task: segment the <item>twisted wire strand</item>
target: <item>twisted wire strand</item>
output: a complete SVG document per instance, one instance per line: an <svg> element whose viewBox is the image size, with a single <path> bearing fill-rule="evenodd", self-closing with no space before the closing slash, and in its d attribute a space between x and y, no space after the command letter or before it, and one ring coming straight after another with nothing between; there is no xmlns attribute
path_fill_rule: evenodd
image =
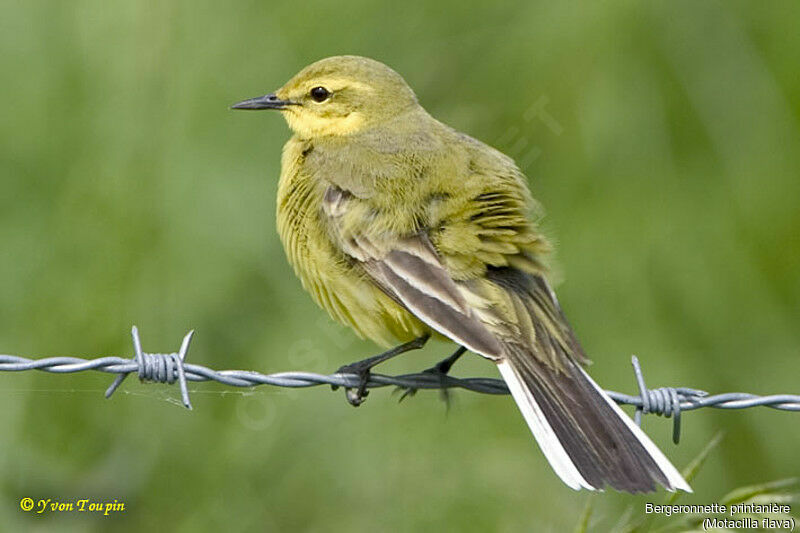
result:
<svg viewBox="0 0 800 533"><path fill-rule="evenodd" d="M298 371L263 374L255 371L235 370L216 370L200 365L186 363L185 360L194 331L187 332L177 353L149 353L142 350L138 330L135 325L131 331L134 349L133 359L112 356L89 359L73 357L53 357L34 359L11 355L0 355L0 371L13 372L37 370L53 373L72 373L92 370L118 375L104 394L108 399L130 373L136 373L141 381L172 384L178 381L184 406L192 409L186 382L214 381L228 386L249 387L264 385L293 388L301 388L325 385L345 387L358 387L360 378L355 374L333 374L327 375ZM632 363L639 391L638 397L610 390L605 392L618 404L636 407L634 419L640 426L642 415L651 414L673 418L673 441L678 444L680 437L681 412L702 408L742 409L760 406L789 411L800 411L800 395L782 394L763 396L747 393L727 393L711 395L701 390L683 387L665 387L647 389L637 356L632 356ZM480 393L499 395L510 394L503 380L492 378L460 378L423 372L393 376L371 373L366 385L368 389L392 386L413 390L424 390L458 388Z"/></svg>

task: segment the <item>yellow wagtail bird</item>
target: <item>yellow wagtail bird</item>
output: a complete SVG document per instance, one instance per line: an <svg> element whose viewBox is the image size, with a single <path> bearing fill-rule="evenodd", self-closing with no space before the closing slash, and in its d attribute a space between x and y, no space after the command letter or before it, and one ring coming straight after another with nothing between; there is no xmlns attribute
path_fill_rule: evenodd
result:
<svg viewBox="0 0 800 533"><path fill-rule="evenodd" d="M583 370L586 358L545 277L543 261L549 245L527 214L533 204L524 176L508 156L434 119L420 106L414 93L401 76L380 62L352 55L323 59L303 69L275 93L234 104L233 109L279 109L294 134L284 147L278 194L277 227L289 260L307 291L335 319L383 346L401 345L339 370L361 376L361 385L346 392L353 406L362 403L370 368L396 355L422 346L431 335L447 337L461 347L434 369L443 374L467 348L496 364L539 445L558 476L571 488L602 489L607 485L628 492L653 491L658 483L670 490L691 490L680 474L653 443Z"/></svg>

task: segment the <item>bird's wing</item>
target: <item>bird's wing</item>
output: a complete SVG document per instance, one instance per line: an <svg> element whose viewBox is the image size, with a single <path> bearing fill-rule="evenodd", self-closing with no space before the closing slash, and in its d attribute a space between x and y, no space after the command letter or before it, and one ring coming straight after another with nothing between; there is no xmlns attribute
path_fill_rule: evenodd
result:
<svg viewBox="0 0 800 533"><path fill-rule="evenodd" d="M508 161L476 158L456 186L443 188L452 192L446 194L427 191L424 183L406 184L405 194L418 197L416 201L400 201L398 206L379 206L347 189L344 180L328 186L322 198L322 213L328 220L327 226L336 245L345 255L358 262L369 278L387 294L431 327L474 351L491 358L502 355L508 343L524 345L548 367L562 369L569 358L585 361L583 354L543 276L544 268L540 260L549 247L527 215L532 202L522 176ZM408 221L409 211L422 222L413 229ZM395 227L385 224L387 219L399 220ZM448 168L455 176L459 171Z"/></svg>
<svg viewBox="0 0 800 533"><path fill-rule="evenodd" d="M428 325L477 353L492 359L501 357L502 347L495 336L477 316L469 294L453 280L441 261L425 232L403 237L376 239L367 233L343 229L343 220L354 199L351 194L332 185L326 192L323 199L323 212L329 219L335 240L344 253L362 266L363 270L382 290Z"/></svg>
<svg viewBox="0 0 800 533"><path fill-rule="evenodd" d="M494 335L478 317L465 292L454 282L442 265L426 234L421 233L394 242L391 250L383 253L365 238L356 238L348 244L346 252L353 257L358 257L367 273L384 291L397 300L416 316L430 326L470 349L487 357L494 358L500 357L503 348Z"/></svg>

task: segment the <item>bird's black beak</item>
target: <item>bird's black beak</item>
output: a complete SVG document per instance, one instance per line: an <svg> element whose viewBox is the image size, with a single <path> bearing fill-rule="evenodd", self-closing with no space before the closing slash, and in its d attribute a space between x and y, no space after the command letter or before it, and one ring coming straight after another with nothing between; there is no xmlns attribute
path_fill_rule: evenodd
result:
<svg viewBox="0 0 800 533"><path fill-rule="evenodd" d="M258 110L269 109L275 109L279 110L284 109L288 106L293 105L298 105L298 103L287 100L281 100L273 93L267 95L246 100L237 103L231 106L231 109Z"/></svg>

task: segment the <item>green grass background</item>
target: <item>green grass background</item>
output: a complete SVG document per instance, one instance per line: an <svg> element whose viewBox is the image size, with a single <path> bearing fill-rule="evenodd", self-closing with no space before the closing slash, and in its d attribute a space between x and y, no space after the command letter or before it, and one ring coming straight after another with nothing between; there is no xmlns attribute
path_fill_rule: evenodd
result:
<svg viewBox="0 0 800 533"><path fill-rule="evenodd" d="M382 60L404 75L431 114L521 160L536 196L547 208L546 229L558 244L559 297L594 364L591 372L605 388L635 392L628 356L639 354L650 385L694 386L714 392L797 393L800 373L800 31L800 4L793 2L441 2L69 1L9 0L0 23L0 353L32 355L130 355L129 327L138 324L147 351L172 351L188 328L198 330L189 359L215 368L331 372L342 364L375 353L376 347L334 324L306 296L287 264L273 225L280 149L290 133L277 114L231 112L228 104L274 90L304 65L326 56L352 52ZM111 377L90 373L66 375L0 373L0 531L337 531L566 531L575 526L588 494L569 491L551 472L510 399L457 392L449 413L432 391L398 405L388 389L375 391L357 411L329 389L236 391L216 384L192 384L194 412L177 407L178 389L129 381L110 402L101 397ZM699 411L684 415L684 439L678 448L670 442L671 421L646 419L646 431L682 467L721 429L726 434L684 501L709 503L736 486L800 474L798 414L755 409L746 411ZM81 498L123 501L128 509L115 517L22 513L18 501L24 496L65 501ZM608 493L595 499L596 531L610 527L628 505L637 516L654 497ZM424 369L450 350L446 344L436 344L386 366L387 373ZM454 374L496 376L491 365L472 355ZM537 102L545 107L547 121L525 113Z"/></svg>

